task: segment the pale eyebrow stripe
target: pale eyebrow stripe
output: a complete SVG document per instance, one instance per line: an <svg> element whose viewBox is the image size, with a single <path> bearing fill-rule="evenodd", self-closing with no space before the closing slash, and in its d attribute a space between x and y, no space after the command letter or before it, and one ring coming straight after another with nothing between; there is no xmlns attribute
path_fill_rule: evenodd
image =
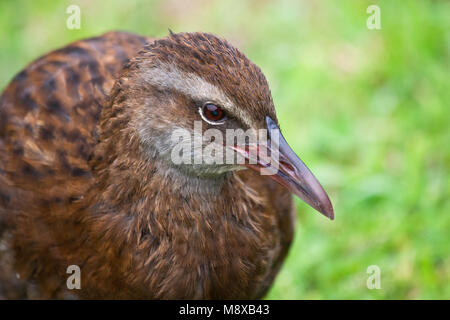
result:
<svg viewBox="0 0 450 320"><path fill-rule="evenodd" d="M156 86L160 88L171 89L175 90L197 101L212 101L219 104L233 115L237 116L247 125L251 127L250 117L240 108L236 107L230 98L219 88L199 76L195 74L181 71L173 65L164 64L160 64L154 67L148 68L144 73L144 79L148 84Z"/></svg>

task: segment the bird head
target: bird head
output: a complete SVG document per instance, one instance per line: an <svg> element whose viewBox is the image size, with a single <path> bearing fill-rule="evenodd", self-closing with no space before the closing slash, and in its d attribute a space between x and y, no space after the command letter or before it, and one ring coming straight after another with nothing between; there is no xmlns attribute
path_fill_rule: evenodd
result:
<svg viewBox="0 0 450 320"><path fill-rule="evenodd" d="M248 168L255 170L278 182L331 220L334 216L332 205L326 193L312 173L289 146L280 131L268 83L261 70L242 53L226 41L210 34L202 33L171 33L169 37L155 41L147 46L132 60L120 77L119 84L128 91L128 96L137 107L133 112L131 122L134 127L144 154L153 161L159 161L179 173L198 178L213 179L230 175L233 171Z"/></svg>

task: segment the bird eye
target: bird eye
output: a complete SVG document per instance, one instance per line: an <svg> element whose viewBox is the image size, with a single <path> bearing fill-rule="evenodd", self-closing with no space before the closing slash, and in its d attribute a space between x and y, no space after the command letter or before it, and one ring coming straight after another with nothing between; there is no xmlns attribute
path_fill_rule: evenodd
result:
<svg viewBox="0 0 450 320"><path fill-rule="evenodd" d="M212 103L206 103L199 110L200 114L205 121L211 124L223 124L226 119L226 115L224 109Z"/></svg>

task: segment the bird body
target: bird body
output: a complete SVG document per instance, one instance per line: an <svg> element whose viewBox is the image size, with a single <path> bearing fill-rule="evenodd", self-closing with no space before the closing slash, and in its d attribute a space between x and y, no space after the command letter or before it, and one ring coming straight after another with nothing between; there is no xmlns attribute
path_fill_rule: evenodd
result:
<svg viewBox="0 0 450 320"><path fill-rule="evenodd" d="M227 107L230 117L227 127L265 127L264 117L276 118L266 81L259 69L227 42L209 34L172 34L167 38L157 40L123 32L111 32L102 36L79 41L37 59L15 77L0 97L0 298L225 299L260 298L267 292L285 257L292 239L295 213L290 192L275 181L250 170L237 171L235 166L173 165L169 160L170 134L175 128L188 127L199 117L196 103L208 98ZM81 274L81 289L69 289L67 268L72 265L80 266Z"/></svg>

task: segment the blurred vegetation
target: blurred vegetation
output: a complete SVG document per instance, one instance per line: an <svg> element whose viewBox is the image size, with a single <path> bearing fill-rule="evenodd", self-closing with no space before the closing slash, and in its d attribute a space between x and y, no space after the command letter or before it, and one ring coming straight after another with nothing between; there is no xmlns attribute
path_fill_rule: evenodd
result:
<svg viewBox="0 0 450 320"><path fill-rule="evenodd" d="M0 87L4 87L14 75L34 59L47 52L77 39L119 29L155 36L166 36L169 28L175 32L188 31L209 31L228 39L264 70L270 84L281 126L287 139L329 192L335 207L336 219L332 223L297 199L298 225L294 244L283 268L267 298L272 299L450 299L450 178L450 131L448 125L450 118L450 1L293 1L134 1L23 1L1 0L0 7ZM81 7L81 30L66 29L66 9L72 3ZM381 9L381 30L368 30L366 7L376 3ZM377 264L381 270L381 290L368 290L366 268Z"/></svg>

